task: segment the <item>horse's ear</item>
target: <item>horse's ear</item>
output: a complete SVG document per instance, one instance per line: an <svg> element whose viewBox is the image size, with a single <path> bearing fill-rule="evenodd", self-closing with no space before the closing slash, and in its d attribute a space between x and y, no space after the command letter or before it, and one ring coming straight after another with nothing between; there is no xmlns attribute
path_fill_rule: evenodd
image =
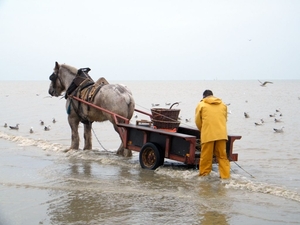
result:
<svg viewBox="0 0 300 225"><path fill-rule="evenodd" d="M59 66L58 62L55 62L55 66L54 71L57 73L59 70L60 64Z"/></svg>

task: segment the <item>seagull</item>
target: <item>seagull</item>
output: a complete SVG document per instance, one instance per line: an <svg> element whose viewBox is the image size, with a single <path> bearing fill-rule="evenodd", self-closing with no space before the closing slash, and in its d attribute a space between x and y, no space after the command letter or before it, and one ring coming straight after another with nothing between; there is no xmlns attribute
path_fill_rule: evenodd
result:
<svg viewBox="0 0 300 225"><path fill-rule="evenodd" d="M33 133L33 128L31 127L29 132L32 133Z"/></svg>
<svg viewBox="0 0 300 225"><path fill-rule="evenodd" d="M52 121L54 123L56 123L56 121L54 117Z"/></svg>
<svg viewBox="0 0 300 225"><path fill-rule="evenodd" d="M7 123L6 124L5 122L4 127L7 127Z"/></svg>
<svg viewBox="0 0 300 225"><path fill-rule="evenodd" d="M262 82L259 80L257 80L261 83L260 86L264 87L267 86L265 85L269 83L272 84L274 83L269 81Z"/></svg>
<svg viewBox="0 0 300 225"><path fill-rule="evenodd" d="M44 125L44 121L40 120L40 124L43 125Z"/></svg>
<svg viewBox="0 0 300 225"><path fill-rule="evenodd" d="M16 124L16 126L10 126L9 125L10 129L18 130L19 128L19 124Z"/></svg>
<svg viewBox="0 0 300 225"><path fill-rule="evenodd" d="M264 123L259 123L255 122L255 125L258 126L263 124Z"/></svg>
<svg viewBox="0 0 300 225"><path fill-rule="evenodd" d="M166 102L165 105L171 105L171 103L170 102Z"/></svg>
<svg viewBox="0 0 300 225"><path fill-rule="evenodd" d="M50 129L50 124L49 126L45 126L44 129L45 131L49 131Z"/></svg>
<svg viewBox="0 0 300 225"><path fill-rule="evenodd" d="M134 118L138 118L138 116L139 115L135 114Z"/></svg>
<svg viewBox="0 0 300 225"><path fill-rule="evenodd" d="M279 128L281 129L274 128L272 129L276 132L274 133L283 133L283 129L284 127Z"/></svg>
<svg viewBox="0 0 300 225"><path fill-rule="evenodd" d="M270 114L269 117L275 117L276 114L274 113L275 114Z"/></svg>
<svg viewBox="0 0 300 225"><path fill-rule="evenodd" d="M152 103L152 107L157 106L161 105L158 103Z"/></svg>
<svg viewBox="0 0 300 225"><path fill-rule="evenodd" d="M276 119L275 117L274 122L277 123L278 122L282 122L281 119Z"/></svg>
<svg viewBox="0 0 300 225"><path fill-rule="evenodd" d="M248 113L244 112L244 114L245 118L249 118L250 117Z"/></svg>
<svg viewBox="0 0 300 225"><path fill-rule="evenodd" d="M187 119L184 120L187 122L191 122L191 118Z"/></svg>

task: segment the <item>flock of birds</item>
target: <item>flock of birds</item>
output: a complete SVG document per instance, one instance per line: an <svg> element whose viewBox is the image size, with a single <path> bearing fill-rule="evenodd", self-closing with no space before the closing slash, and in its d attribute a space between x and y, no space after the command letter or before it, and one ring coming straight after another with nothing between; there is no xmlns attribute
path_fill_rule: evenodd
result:
<svg viewBox="0 0 300 225"><path fill-rule="evenodd" d="M278 110L277 108L275 113L269 115L269 117L274 118L274 122L276 123L280 123L284 121L282 121L282 116L283 116L279 109ZM279 133L283 133L283 130L284 126L280 127L282 128L273 128L274 132ZM264 124L264 119L260 119L260 122L254 122L255 126L260 126ZM245 112L244 113L244 117L246 118L250 118L250 117L249 113ZM277 114L279 114L280 118L276 118Z"/></svg>
<svg viewBox="0 0 300 225"><path fill-rule="evenodd" d="M282 116L283 116L279 109L277 109L276 108L275 113L269 115L269 117L274 117L274 121L275 123L279 123L283 122L282 120ZM266 87L267 84L273 84L273 82L267 81L261 82L263 81L257 80L260 82L260 86L265 87ZM274 132L277 133L283 133L283 130L284 126L280 127L282 128L273 128ZM264 124L264 119L260 119L260 122L257 122L253 123L257 126L260 126ZM250 117L249 113L245 112L244 111L244 116L245 118L249 118ZM277 114L279 114L280 118L276 118ZM300 101L300 98L299 99Z"/></svg>
<svg viewBox="0 0 300 225"><path fill-rule="evenodd" d="M19 130L19 126L18 122L15 126L8 126L6 122L4 125L4 127L8 127L13 130ZM44 126L44 130L47 131L49 131L51 126L50 125L46 126L44 125L44 121L42 120L40 120L40 125L43 126ZM29 132L30 133L34 133L33 127L30 127ZM55 117L54 119L53 117L52 123L56 123Z"/></svg>

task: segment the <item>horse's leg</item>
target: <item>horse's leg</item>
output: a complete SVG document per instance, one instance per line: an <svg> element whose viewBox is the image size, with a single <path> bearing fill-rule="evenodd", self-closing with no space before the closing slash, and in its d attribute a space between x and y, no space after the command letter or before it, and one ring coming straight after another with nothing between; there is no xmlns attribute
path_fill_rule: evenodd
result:
<svg viewBox="0 0 300 225"><path fill-rule="evenodd" d="M71 136L71 145L70 149L78 150L79 148L79 137L78 128L79 122L79 118L72 116L69 115L68 117L68 121L71 128L72 135Z"/></svg>
<svg viewBox="0 0 300 225"><path fill-rule="evenodd" d="M84 125L84 138L85 142L84 145L84 149L82 150L92 150L92 136L91 134L92 124L93 123L89 122L85 124Z"/></svg>
<svg viewBox="0 0 300 225"><path fill-rule="evenodd" d="M122 156L128 157L132 156L132 151L128 149L125 149L123 143L122 138L119 132L117 125L113 123L114 128L117 133L119 134L121 141L121 143L117 151L117 155L124 155Z"/></svg>
<svg viewBox="0 0 300 225"><path fill-rule="evenodd" d="M132 155L132 151L128 149L124 148L123 143L124 142L121 142L121 143L117 151L118 156L119 155L123 155L125 157L131 157ZM122 139L120 140L122 141Z"/></svg>

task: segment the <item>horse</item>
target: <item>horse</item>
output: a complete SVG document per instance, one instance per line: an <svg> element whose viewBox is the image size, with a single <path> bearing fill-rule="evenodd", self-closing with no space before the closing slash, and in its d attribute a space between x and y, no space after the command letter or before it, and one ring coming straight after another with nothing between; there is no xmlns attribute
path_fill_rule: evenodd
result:
<svg viewBox="0 0 300 225"><path fill-rule="evenodd" d="M92 79L88 74L90 68L77 69L71 65L55 63L54 71L49 78L51 82L48 92L51 96L57 97L61 96L65 91L66 104L66 108L68 116L68 120L71 130L71 145L69 149L78 150L79 148L79 139L78 126L81 121L84 125L84 146L83 150L92 150L92 138L91 131L93 121L100 122L109 120L113 125L114 129L119 135L121 139L121 143L117 151L117 155L130 156L132 155L131 150L124 148L120 132L113 115L104 111L95 108L74 99L73 96L78 97L94 105L98 106L129 120L130 120L133 115L135 107L135 102L131 91L126 86L119 84L109 84L106 79L102 77L95 82Z"/></svg>

